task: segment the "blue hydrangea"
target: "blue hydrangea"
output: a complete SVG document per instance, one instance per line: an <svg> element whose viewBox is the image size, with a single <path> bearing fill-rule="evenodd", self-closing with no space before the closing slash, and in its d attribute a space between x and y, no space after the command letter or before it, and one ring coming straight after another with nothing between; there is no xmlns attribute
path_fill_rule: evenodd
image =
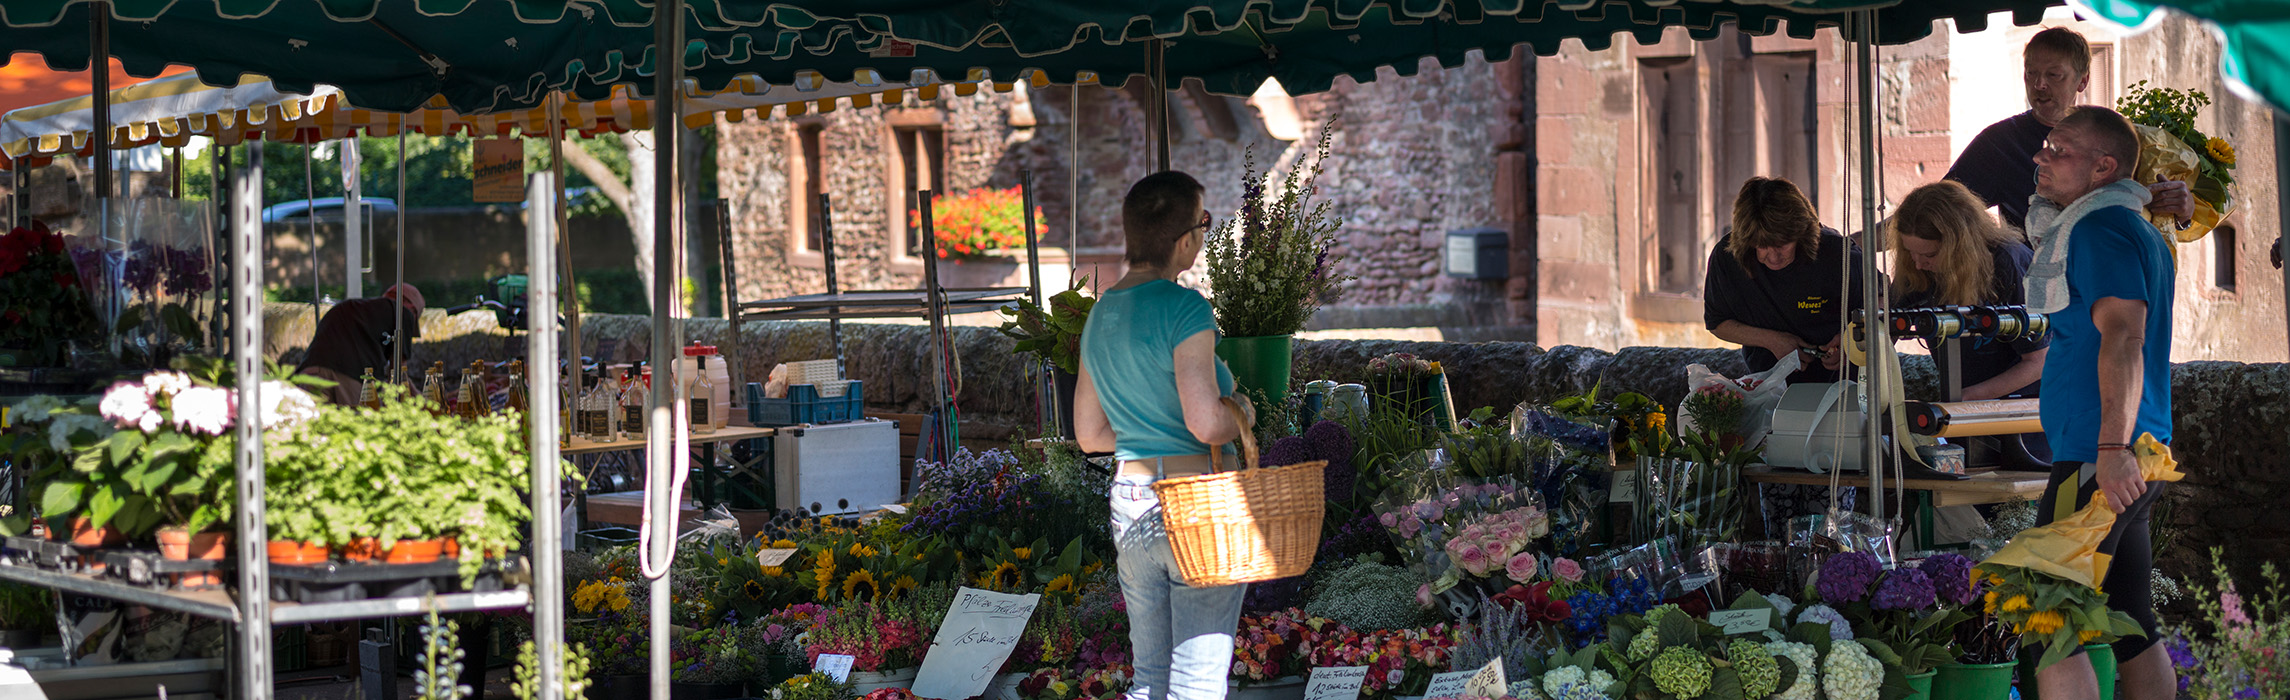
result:
<svg viewBox="0 0 2290 700"><path fill-rule="evenodd" d="M1864 552L1847 552L1830 557L1820 568L1816 585L1817 591L1824 601L1832 603L1854 603L1866 600L1872 586L1881 572L1881 567L1875 555Z"/></svg>
<svg viewBox="0 0 2290 700"><path fill-rule="evenodd" d="M1902 568L1888 572L1879 584L1872 602L1873 608L1881 610L1921 610L1933 607L1937 600L1934 582L1922 570Z"/></svg>

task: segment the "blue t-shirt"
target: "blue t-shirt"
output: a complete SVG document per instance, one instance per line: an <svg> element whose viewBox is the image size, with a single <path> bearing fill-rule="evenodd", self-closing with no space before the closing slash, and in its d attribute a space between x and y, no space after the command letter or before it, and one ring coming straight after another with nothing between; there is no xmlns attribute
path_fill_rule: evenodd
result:
<svg viewBox="0 0 2290 700"><path fill-rule="evenodd" d="M2175 265L2163 236L2135 211L2117 205L2092 212L2076 223L2070 236L2067 260L2068 306L2048 316L2053 339L2042 377L2041 420L2056 461L2096 462L2101 409L2098 376L2099 335L2092 320L2092 301L2108 297L2146 302L2142 389L2131 440L2148 432L2167 445L2172 439L2170 356Z"/></svg>
<svg viewBox="0 0 2290 700"><path fill-rule="evenodd" d="M1215 332L1215 320L1210 304L1200 293L1163 279L1104 293L1092 308L1081 341L1081 365L1090 376L1116 439L1116 456L1123 461L1209 453L1210 447L1196 439L1185 424L1183 408L1177 389L1173 352L1180 343L1203 331ZM1222 361L1215 363L1219 394L1231 394L1234 379Z"/></svg>

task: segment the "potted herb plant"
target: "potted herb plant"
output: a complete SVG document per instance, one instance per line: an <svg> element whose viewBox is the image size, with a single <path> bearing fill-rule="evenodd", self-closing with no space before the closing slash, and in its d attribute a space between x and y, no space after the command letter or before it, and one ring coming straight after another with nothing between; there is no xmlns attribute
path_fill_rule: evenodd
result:
<svg viewBox="0 0 2290 700"><path fill-rule="evenodd" d="M1274 192L1271 171L1256 172L1252 148L1246 157L1240 213L1212 230L1205 245L1212 306L1221 335L1216 352L1229 364L1238 387L1258 393L1275 403L1284 400L1289 386L1293 339L1323 302L1332 300L1348 278L1336 272L1328 259L1342 220L1330 214L1328 202L1311 202L1320 165L1330 153L1334 121L1324 127L1309 165L1300 155Z"/></svg>
<svg viewBox="0 0 2290 700"><path fill-rule="evenodd" d="M1090 278L1084 277L1067 290L1050 298L1048 310L1036 305L1029 299L1019 299L1016 308L1004 308L1000 312L1012 318L1000 327L1000 332L1015 341L1014 350L1028 353L1053 366L1057 393L1057 416L1065 438L1074 439L1073 401L1080 369L1080 339L1096 299L1085 293Z"/></svg>

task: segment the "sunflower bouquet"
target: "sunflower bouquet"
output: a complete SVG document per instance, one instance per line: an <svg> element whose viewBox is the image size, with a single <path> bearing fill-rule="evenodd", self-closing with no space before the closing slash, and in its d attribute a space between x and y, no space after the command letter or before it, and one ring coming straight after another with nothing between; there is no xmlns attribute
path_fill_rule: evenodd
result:
<svg viewBox="0 0 2290 700"><path fill-rule="evenodd" d="M2023 646L2043 645L2045 649L2039 668L2058 662L2084 644L2112 642L2124 636L2143 634L2138 623L2122 612L2107 608L2107 596L2097 589L2032 568L1982 564L1976 575L1985 574L1988 591L1983 596L1984 611L2010 628L2022 641Z"/></svg>
<svg viewBox="0 0 2290 700"><path fill-rule="evenodd" d="M794 581L798 588L810 591L814 600L824 603L846 602L875 602L895 599L918 588L925 582L943 578L934 574L952 570L952 553L938 545L935 538L912 539L895 546L861 535L844 535L804 544L810 567L795 574ZM794 558L782 567L794 566Z"/></svg>
<svg viewBox="0 0 2290 700"><path fill-rule="evenodd" d="M2197 205L2192 225L2176 234L2178 242L2198 241L2236 208L2233 171L2237 164L2237 152L2227 140L2205 134L2194 125L2201 109L2212 102L2205 92L2148 86L2144 80L2131 86L2116 107L2134 126L2140 140L2140 156L2135 176L2141 184L2172 180L2187 182ZM2156 225L2166 231L2177 228L2170 215L2157 215Z"/></svg>

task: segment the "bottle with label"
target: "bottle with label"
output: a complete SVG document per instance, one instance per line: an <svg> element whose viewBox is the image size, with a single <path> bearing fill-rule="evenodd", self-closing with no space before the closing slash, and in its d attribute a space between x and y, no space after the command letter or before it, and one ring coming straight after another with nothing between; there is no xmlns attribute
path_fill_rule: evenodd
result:
<svg viewBox="0 0 2290 700"><path fill-rule="evenodd" d="M380 406L380 401L378 388L379 384L377 379L374 375L372 368L368 367L361 378L360 397L360 405L365 408L377 410Z"/></svg>
<svg viewBox="0 0 2290 700"><path fill-rule="evenodd" d="M425 379L420 395L431 404L427 407L433 415L443 415L447 413L446 394L444 387L444 365L443 361L438 361L425 373Z"/></svg>
<svg viewBox="0 0 2290 700"><path fill-rule="evenodd" d="M580 395L576 418L581 436L588 441L602 443L616 442L617 438L613 433L612 409L614 408L606 384L601 377L591 378L584 372L583 383L587 385Z"/></svg>
<svg viewBox="0 0 2290 700"><path fill-rule="evenodd" d="M465 420L475 420L484 414L483 407L487 401L482 379L478 373L477 368L474 364L462 372L456 391L453 411L454 415Z"/></svg>
<svg viewBox="0 0 2290 700"><path fill-rule="evenodd" d="M685 396L689 406L689 420L692 433L702 435L714 434L715 430L710 409L713 402L713 382L709 379L705 362L707 356L695 354L693 358L695 362L694 369Z"/></svg>
<svg viewBox="0 0 2290 700"><path fill-rule="evenodd" d="M507 401L506 410L513 414L519 422L520 434L528 445L531 437L530 399L525 374L525 368L521 360L512 360L508 370L510 374L507 389Z"/></svg>
<svg viewBox="0 0 2290 700"><path fill-rule="evenodd" d="M643 382L635 375L636 369L630 368L625 378L626 387L622 392L619 405L621 416L620 430L623 437L630 440L645 440L648 393L648 372Z"/></svg>

